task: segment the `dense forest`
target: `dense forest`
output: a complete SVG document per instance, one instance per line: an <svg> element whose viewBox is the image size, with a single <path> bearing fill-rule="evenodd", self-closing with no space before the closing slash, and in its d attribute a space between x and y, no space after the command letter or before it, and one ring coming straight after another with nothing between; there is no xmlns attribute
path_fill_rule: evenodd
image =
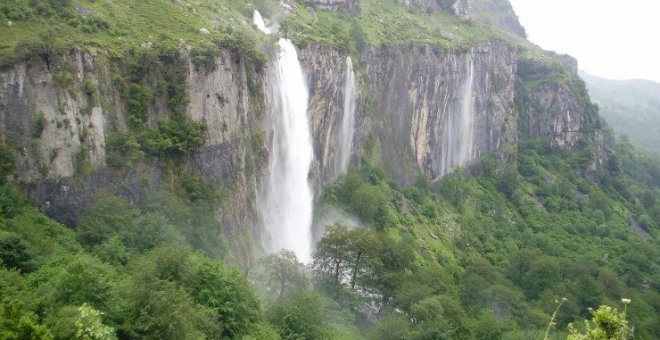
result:
<svg viewBox="0 0 660 340"><path fill-rule="evenodd" d="M93 175L106 171L124 177L158 168L158 176L145 175L134 182L123 182L88 194L77 210L66 210L34 194L40 183L21 180L27 163L46 181L60 181L49 172L49 164L32 164L24 160L42 143L48 145L44 132L80 124L74 120L47 121L43 112L30 113L29 130L4 132L0 144L0 339L628 339L660 339L660 158L639 151L625 138L614 140L602 120L585 118L584 137L569 146L559 144L554 136L517 135L516 141L485 153L436 180L419 170L412 185L401 184L383 153L398 146L384 145L370 133L346 173L317 193L313 211L315 244L311 262L304 265L290 250L267 254L252 237L251 225L227 226L218 211L239 210L233 184L189 169L209 137L207 123L188 119L185 75L201 69L211 72L234 65L215 63L224 53L243 70L246 96L262 111L263 86L256 75L266 66L269 42L248 23L255 8L280 20L281 30L300 47L311 42L355 56L367 47L387 51L428 43L433 54L467 51L472 44L492 39L516 46L519 77L514 85L532 97L534 89L553 86L576 92L582 108L598 117L582 82L555 59L515 34L488 26L501 21L497 12L489 13L486 23L449 14L450 1L438 1L441 12L425 13L383 0L362 0L361 16L322 10L304 1L283 1L297 8L297 15L281 15L276 1L193 1L185 6L176 1L8 0L0 4L0 49L0 71L35 58L46 63L54 85L64 93L112 107L113 99L87 78L78 85L72 65L65 64L71 50L80 49L120 65L106 75L117 88L125 115L124 127L103 134L105 162L99 172L88 156L92 123L87 124L77 143L84 146L73 156L72 187L103 181ZM253 131L243 134L249 152L228 175L253 180L263 157L264 134ZM373 94L364 90L365 115L379 125ZM54 164L60 155L53 149L42 156ZM528 103L516 101L510 109L523 111ZM520 114L518 126L528 127L530 118ZM232 99L214 94L223 107ZM239 147L220 150L232 157ZM92 107L85 106L82 115L92 117ZM223 12L215 28L207 25ZM222 122L223 133L234 128ZM121 118L108 125L121 126Z"/></svg>

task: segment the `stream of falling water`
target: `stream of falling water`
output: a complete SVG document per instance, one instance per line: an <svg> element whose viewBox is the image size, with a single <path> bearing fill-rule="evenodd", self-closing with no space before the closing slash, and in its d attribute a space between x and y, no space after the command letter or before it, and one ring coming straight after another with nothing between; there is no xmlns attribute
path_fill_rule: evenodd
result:
<svg viewBox="0 0 660 340"><path fill-rule="evenodd" d="M279 51L274 64L272 84L272 124L273 137L269 169L269 184L261 208L262 218L265 226L264 245L267 251L275 252L281 249L293 250L300 261L307 263L311 260L312 243L311 228L313 205L313 192L307 180L313 156L312 140L307 116L308 100L308 92L300 63L293 43L289 39L280 38L278 42ZM262 31L267 34L271 33L260 13L255 10L254 23Z"/></svg>
<svg viewBox="0 0 660 340"><path fill-rule="evenodd" d="M343 114L340 141L338 149L337 165L335 173L339 175L345 174L350 160L353 141L355 128L355 113L357 97L355 78L351 56L346 57L346 71L344 95L344 110Z"/></svg>
<svg viewBox="0 0 660 340"><path fill-rule="evenodd" d="M449 172L457 165L464 165L473 158L474 140L474 120L475 116L474 83L474 65L472 57L468 53L466 62L467 69L466 78L461 93L461 99L460 106L448 114L444 136L442 156L443 161L442 170L443 175Z"/></svg>

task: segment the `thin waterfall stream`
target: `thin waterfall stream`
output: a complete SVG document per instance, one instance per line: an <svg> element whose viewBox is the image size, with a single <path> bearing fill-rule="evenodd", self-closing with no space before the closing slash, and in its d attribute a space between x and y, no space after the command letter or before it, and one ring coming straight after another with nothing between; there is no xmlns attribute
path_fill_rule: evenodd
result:
<svg viewBox="0 0 660 340"><path fill-rule="evenodd" d="M460 97L460 104L448 114L443 137L442 154L442 175L446 174L459 165L464 165L474 157L474 141L475 109L474 86L474 63L472 58L468 53L466 64L467 71Z"/></svg>
<svg viewBox="0 0 660 340"><path fill-rule="evenodd" d="M340 139L338 147L338 154L335 174L341 175L346 173L350 160L353 141L355 128L355 113L357 97L357 90L352 60L350 56L346 56L346 72L344 94L344 101L343 114Z"/></svg>

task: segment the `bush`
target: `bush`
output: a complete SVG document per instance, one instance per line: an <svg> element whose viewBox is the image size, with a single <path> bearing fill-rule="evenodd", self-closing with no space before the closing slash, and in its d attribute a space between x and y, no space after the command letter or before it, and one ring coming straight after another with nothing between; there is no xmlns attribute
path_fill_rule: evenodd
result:
<svg viewBox="0 0 660 340"><path fill-rule="evenodd" d="M148 107L150 103L154 98L152 92L144 85L136 83L131 83L126 94L129 118L129 125L133 128L141 128L146 124L148 116Z"/></svg>
<svg viewBox="0 0 660 340"><path fill-rule="evenodd" d="M9 269L15 269L25 273L32 271L37 268L32 253L27 245L17 234L11 233L2 233L0 236L0 263Z"/></svg>
<svg viewBox="0 0 660 340"><path fill-rule="evenodd" d="M285 339L325 339L329 337L329 329L325 321L325 315L324 310L325 306L321 296L313 292L299 292L287 299L278 301L271 309L268 314L269 320L277 329L281 337Z"/></svg>

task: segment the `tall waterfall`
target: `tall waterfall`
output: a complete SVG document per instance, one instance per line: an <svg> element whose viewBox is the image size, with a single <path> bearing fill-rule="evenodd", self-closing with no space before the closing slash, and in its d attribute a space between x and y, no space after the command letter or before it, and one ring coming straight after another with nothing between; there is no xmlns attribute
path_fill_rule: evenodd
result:
<svg viewBox="0 0 660 340"><path fill-rule="evenodd" d="M279 52L273 66L272 125L273 136L269 169L270 173L268 187L261 209L266 233L264 240L266 250L274 252L284 248L294 251L300 261L310 262L312 244L311 229L313 202L313 192L307 180L313 156L312 140L307 116L308 100L308 92L295 47L290 40L281 38L278 42ZM266 33L270 33L259 13L255 11L255 24Z"/></svg>
<svg viewBox="0 0 660 340"><path fill-rule="evenodd" d="M458 165L464 165L473 158L474 142L475 105L474 92L474 64L471 56L468 53L466 65L467 70L466 77L461 91L460 104L448 114L444 136L442 154L443 163L442 166L442 174L446 174Z"/></svg>
<svg viewBox="0 0 660 340"><path fill-rule="evenodd" d="M355 78L351 56L346 57L346 72L344 94L344 100L342 124L340 139L338 149L338 153L336 170L336 174L340 175L345 173L347 169L350 160L354 134L355 117L355 113L357 97Z"/></svg>

